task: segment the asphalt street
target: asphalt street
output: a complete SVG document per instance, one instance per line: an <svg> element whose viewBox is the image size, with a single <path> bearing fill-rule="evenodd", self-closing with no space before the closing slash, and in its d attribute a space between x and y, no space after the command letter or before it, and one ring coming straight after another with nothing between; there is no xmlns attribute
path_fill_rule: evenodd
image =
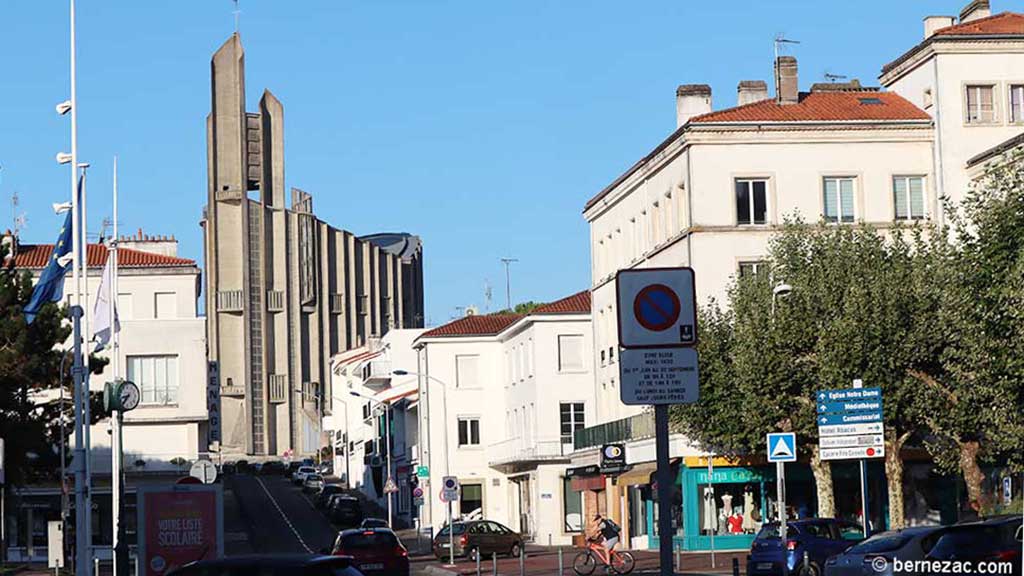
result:
<svg viewBox="0 0 1024 576"><path fill-rule="evenodd" d="M238 474L227 477L225 484L232 491L240 509L240 515L254 552L275 554L284 553L315 553L332 545L337 531L320 511L315 508L311 498L280 475L258 475Z"/></svg>

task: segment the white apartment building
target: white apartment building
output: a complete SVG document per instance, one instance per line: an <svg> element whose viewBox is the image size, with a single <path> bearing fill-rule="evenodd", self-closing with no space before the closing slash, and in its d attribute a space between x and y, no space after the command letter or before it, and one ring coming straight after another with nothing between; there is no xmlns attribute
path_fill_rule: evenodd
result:
<svg viewBox="0 0 1024 576"><path fill-rule="evenodd" d="M620 400L614 275L619 269L686 266L694 268L698 302L726 304L727 287L738 274L756 273L766 254L769 239L787 215L799 214L806 222L865 223L885 231L898 222L945 219L941 199L962 200L974 172L967 165L1011 143L1024 129L1024 13L991 14L988 0L974 0L958 17L925 17L924 40L882 69L881 88L865 88L858 82L813 85L808 92L799 90L796 58L779 56L773 71L776 94L770 98L766 81L740 81L735 106L714 111L710 86L680 85L676 95L677 126L671 135L585 204L583 215L590 224L597 415L597 428L587 430L572 464L588 463L589 453L602 442L627 441L627 462L644 464L651 430L642 407L623 405ZM684 549L705 549L708 530L699 517L699 472L683 469L677 479L683 511L673 522ZM591 485L590 492L608 488L607 507L649 526L653 509L636 506L609 477L603 486ZM673 438L672 454L695 466L700 453L681 438ZM748 487L764 480L767 476L753 468L734 471ZM628 423L635 432L620 434Z"/></svg>
<svg viewBox="0 0 1024 576"><path fill-rule="evenodd" d="M585 291L538 308L527 315L468 316L423 333L415 342L421 406L422 464L429 467L430 477L422 484L427 492L421 515L423 525L440 526L446 519L446 507L438 498L443 475L457 476L461 485L461 497L452 510L455 516L480 516L506 525L538 543L567 544L582 527L582 508L579 493L571 490L564 475L576 432L594 418L593 377L588 359L591 355L590 293Z"/></svg>
<svg viewBox="0 0 1024 576"><path fill-rule="evenodd" d="M416 354L412 346L413 341L423 333L424 329L392 329L379 339L371 339L367 345L335 356L331 363L332 392L330 415L324 417L323 427L332 437L335 475L352 488L358 490L386 510L388 502L384 489L388 478L387 453L391 452L391 469L398 491L392 497L393 518L411 527L415 518L412 492L418 453L419 423L418 412L419 396L416 375L393 375L394 370L415 371ZM392 440L387 443L388 431Z"/></svg>

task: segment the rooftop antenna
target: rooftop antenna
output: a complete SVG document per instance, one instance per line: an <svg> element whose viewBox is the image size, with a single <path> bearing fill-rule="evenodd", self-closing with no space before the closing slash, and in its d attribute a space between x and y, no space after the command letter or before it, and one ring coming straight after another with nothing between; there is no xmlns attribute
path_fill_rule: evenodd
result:
<svg viewBox="0 0 1024 576"><path fill-rule="evenodd" d="M835 83L839 80L845 80L849 77L846 75L836 74L829 72L825 72L824 76L827 81L831 83Z"/></svg>
<svg viewBox="0 0 1024 576"><path fill-rule="evenodd" d="M800 41L785 38L783 32L776 35L774 42L774 56L773 65L776 93L776 99L778 100L780 96L779 90L780 80L778 66L778 60L781 52L783 52L786 44L800 44Z"/></svg>
<svg viewBox="0 0 1024 576"><path fill-rule="evenodd" d="M490 307L492 300L492 287L489 280L485 279L484 282L485 311L486 312L490 312Z"/></svg>
<svg viewBox="0 0 1024 576"><path fill-rule="evenodd" d="M233 11L235 27L235 33L237 34L239 31L239 25L240 15L241 11L239 7L239 0L233 0L234 6L235 7Z"/></svg>
<svg viewBox="0 0 1024 576"><path fill-rule="evenodd" d="M107 229L112 227L112 219L109 217L104 217L103 222L102 220L99 236L99 242L103 243L106 238L106 233Z"/></svg>
<svg viewBox="0 0 1024 576"><path fill-rule="evenodd" d="M510 291L510 268L512 263L518 262L518 259L512 258L500 258L501 262L505 265L506 277L506 293L507 309L511 314L512 310Z"/></svg>

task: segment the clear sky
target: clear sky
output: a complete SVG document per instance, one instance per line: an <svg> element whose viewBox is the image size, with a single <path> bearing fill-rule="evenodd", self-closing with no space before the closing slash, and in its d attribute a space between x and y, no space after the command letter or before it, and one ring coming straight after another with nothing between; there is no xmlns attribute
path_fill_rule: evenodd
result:
<svg viewBox="0 0 1024 576"><path fill-rule="evenodd" d="M585 202L675 129L674 87L684 83L709 83L716 110L734 105L739 79L771 79L772 39L780 33L803 42L787 52L798 57L803 90L831 71L875 85L880 67L920 41L924 15L957 13L967 0L863 0L859 1L533 0L322 0L297 2L242 0L240 22L246 55L248 108L254 110L264 87L271 89L285 105L286 184L312 192L319 218L354 232L409 231L424 240L427 320L434 325L448 320L459 306L484 306L484 283L493 285L492 310L505 306L503 256L518 258L512 273L512 301L557 299L589 286L589 232L581 213ZM231 0L78 0L80 159L91 163L89 225L95 231L110 212L111 157L120 155L120 229L177 236L181 254L202 261L202 237L198 223L206 197L205 115L209 112L209 57L235 28ZM67 0L2 0L0 14L0 229L11 226L10 195L17 190L28 221L23 242L53 242L60 224L49 205L69 198L67 168L55 165L54 154L69 147L68 122L53 111L68 92ZM993 11L1024 9L1021 0L993 0Z"/></svg>

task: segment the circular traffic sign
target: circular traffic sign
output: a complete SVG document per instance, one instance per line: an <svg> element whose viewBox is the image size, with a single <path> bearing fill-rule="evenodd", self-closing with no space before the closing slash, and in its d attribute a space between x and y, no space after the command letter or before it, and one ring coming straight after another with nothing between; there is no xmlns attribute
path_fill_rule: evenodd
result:
<svg viewBox="0 0 1024 576"><path fill-rule="evenodd" d="M211 484L216 480L217 474L216 466L210 460L197 460L192 466L190 470L190 476L197 479L204 484Z"/></svg>
<svg viewBox="0 0 1024 576"><path fill-rule="evenodd" d="M413 490L411 495L415 498L420 498L422 497L424 493L423 488L417 486Z"/></svg>
<svg viewBox="0 0 1024 576"><path fill-rule="evenodd" d="M446 477L443 482L444 488L449 490L453 490L457 488L458 484L457 485L457 480L453 477Z"/></svg>
<svg viewBox="0 0 1024 576"><path fill-rule="evenodd" d="M643 327L648 330L658 332L666 330L674 326L678 320L681 310L680 300L672 289L662 284L652 284L639 291L634 300L633 309L636 320Z"/></svg>

